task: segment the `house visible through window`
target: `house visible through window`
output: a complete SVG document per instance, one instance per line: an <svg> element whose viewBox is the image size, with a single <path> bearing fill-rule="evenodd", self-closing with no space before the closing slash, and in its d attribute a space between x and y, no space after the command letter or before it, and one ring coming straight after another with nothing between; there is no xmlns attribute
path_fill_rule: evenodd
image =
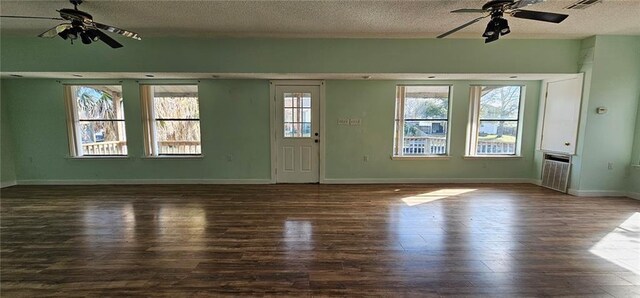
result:
<svg viewBox="0 0 640 298"><path fill-rule="evenodd" d="M397 86L394 149L394 156L424 156L447 155L448 151L448 129L449 107L450 86Z"/></svg>
<svg viewBox="0 0 640 298"><path fill-rule="evenodd" d="M65 95L69 124L70 150L71 156L110 156L127 155L127 149L122 92L121 86L115 85L65 85Z"/></svg>
<svg viewBox="0 0 640 298"><path fill-rule="evenodd" d="M520 105L522 94L522 86L473 86L471 89L471 121L469 137L468 155L476 156L491 155L519 155L519 142L518 138L520 127Z"/></svg>
<svg viewBox="0 0 640 298"><path fill-rule="evenodd" d="M194 85L142 85L141 90L145 117L146 151L148 156L177 155L201 155L201 141L198 87Z"/></svg>

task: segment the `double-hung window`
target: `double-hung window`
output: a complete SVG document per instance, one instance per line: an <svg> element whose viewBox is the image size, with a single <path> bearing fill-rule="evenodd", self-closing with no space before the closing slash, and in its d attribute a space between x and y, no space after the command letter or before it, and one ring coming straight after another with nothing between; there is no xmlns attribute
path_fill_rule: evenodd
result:
<svg viewBox="0 0 640 298"><path fill-rule="evenodd" d="M520 117L521 117L520 109L523 90L523 86L472 86L470 90L471 96L471 110L467 151L467 155L472 156L518 156L520 151L519 144L519 134L521 127Z"/></svg>
<svg viewBox="0 0 640 298"><path fill-rule="evenodd" d="M67 112L70 155L75 157L90 156L127 156L127 147L125 127L124 108L121 85L65 85L64 89Z"/></svg>
<svg viewBox="0 0 640 298"><path fill-rule="evenodd" d="M448 137L450 86L417 85L405 86L396 86L396 107L394 147L393 156L398 157L442 156L448 154Z"/></svg>
<svg viewBox="0 0 640 298"><path fill-rule="evenodd" d="M144 127L145 133L145 149L147 156L194 155L201 155L201 144L200 121L198 89L197 85L141 85L142 104L145 123Z"/></svg>

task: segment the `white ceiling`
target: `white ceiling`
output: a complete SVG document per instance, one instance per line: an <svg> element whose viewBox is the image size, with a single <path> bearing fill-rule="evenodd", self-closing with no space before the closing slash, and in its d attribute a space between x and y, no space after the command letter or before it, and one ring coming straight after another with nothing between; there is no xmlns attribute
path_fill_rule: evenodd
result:
<svg viewBox="0 0 640 298"><path fill-rule="evenodd" d="M144 37L161 36L258 36L281 37L348 37L431 38L475 18L476 14L449 14L451 10L462 8L480 8L485 1L472 0L364 1L347 0L335 1L249 1L183 0L179 1L149 0L86 0L79 8L93 15L95 21L108 24L138 32ZM548 0L527 9L566 13L571 16L561 24L556 24L509 18L512 33L505 38L581 38L598 34L640 35L640 0L605 0L585 10L570 10L562 9L578 0ZM72 7L68 1L1 0L0 11L1 15L20 15L57 16L56 9ZM56 25L59 21L2 19L0 25L3 34L21 34L36 35ZM480 38L486 22L481 21L455 34L449 38Z"/></svg>

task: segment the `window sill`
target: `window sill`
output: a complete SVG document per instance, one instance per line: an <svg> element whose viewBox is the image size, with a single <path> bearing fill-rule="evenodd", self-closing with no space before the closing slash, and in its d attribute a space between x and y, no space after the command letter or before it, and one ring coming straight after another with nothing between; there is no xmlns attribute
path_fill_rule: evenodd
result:
<svg viewBox="0 0 640 298"><path fill-rule="evenodd" d="M462 157L464 158L462 159L467 159L471 160L476 159L521 159L525 158L523 156L509 155L497 155L477 156L470 156L466 155Z"/></svg>
<svg viewBox="0 0 640 298"><path fill-rule="evenodd" d="M445 155L427 155L423 156L391 156L392 161L393 160L449 160L451 156Z"/></svg>
<svg viewBox="0 0 640 298"><path fill-rule="evenodd" d="M153 160L172 159L201 159L205 156L203 155L164 155L160 156L143 156L140 158L145 159Z"/></svg>
<svg viewBox="0 0 640 298"><path fill-rule="evenodd" d="M132 158L129 156L67 156L66 159L75 160L127 160Z"/></svg>

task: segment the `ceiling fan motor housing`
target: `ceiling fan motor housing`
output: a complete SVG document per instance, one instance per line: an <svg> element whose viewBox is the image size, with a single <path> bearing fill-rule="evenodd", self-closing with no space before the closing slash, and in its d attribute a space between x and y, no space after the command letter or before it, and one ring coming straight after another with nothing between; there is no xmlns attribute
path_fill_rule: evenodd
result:
<svg viewBox="0 0 640 298"><path fill-rule="evenodd" d="M493 11L493 10L502 8L502 9L506 6L515 2L514 0L492 0L483 5L482 10L489 11Z"/></svg>

